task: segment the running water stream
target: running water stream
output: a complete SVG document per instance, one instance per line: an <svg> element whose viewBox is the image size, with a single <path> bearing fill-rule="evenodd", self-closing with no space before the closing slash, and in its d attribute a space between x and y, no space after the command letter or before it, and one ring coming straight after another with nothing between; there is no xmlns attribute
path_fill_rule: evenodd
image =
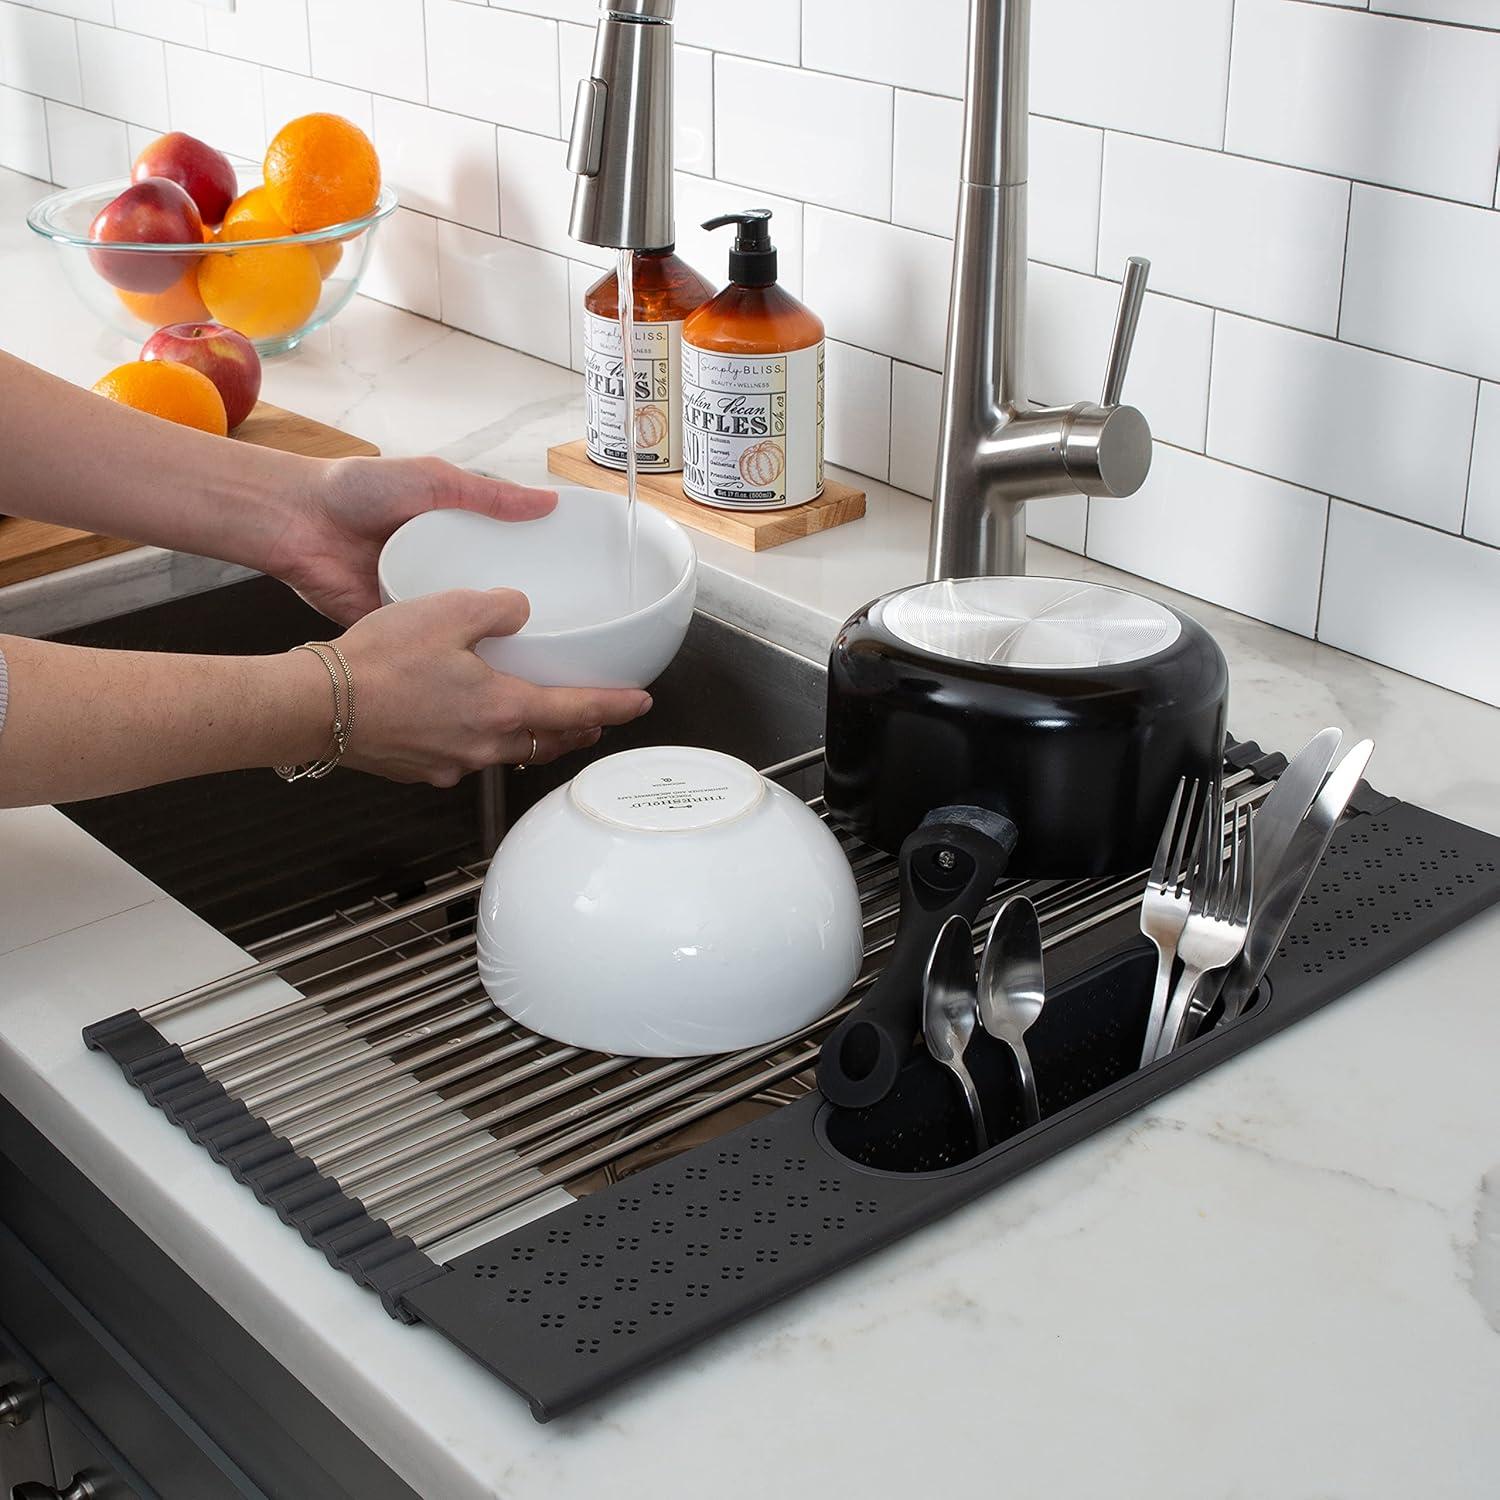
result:
<svg viewBox="0 0 1500 1500"><path fill-rule="evenodd" d="M622 372L625 402L624 421L624 440L626 463L627 506L626 511L628 608L632 610L637 606L637 487L638 465L636 431L637 392L636 387L634 337L634 252L623 248L618 251L617 300L622 346Z"/></svg>

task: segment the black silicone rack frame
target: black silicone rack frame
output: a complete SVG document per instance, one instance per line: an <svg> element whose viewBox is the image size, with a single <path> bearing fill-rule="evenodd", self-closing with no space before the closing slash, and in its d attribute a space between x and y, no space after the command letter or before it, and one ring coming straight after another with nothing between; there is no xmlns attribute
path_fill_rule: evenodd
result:
<svg viewBox="0 0 1500 1500"><path fill-rule="evenodd" d="M1234 1025L1217 1028L1143 1070L1138 1065L1155 956L1135 931L1144 874L1122 881L1012 885L1038 900L1048 952L1049 1005L1030 1036L1044 1118L1024 1129L1012 1070L983 1038L969 1053L996 1146L975 1157L956 1090L918 1049L889 1098L868 1111L833 1110L811 1083L818 1043L844 1010L791 1039L735 1057L672 1062L614 1058L557 1047L494 1013L474 975L473 899L482 871L462 869L415 901L373 904L257 948L254 966L142 1012L129 1011L86 1029L87 1044L113 1057L129 1080L333 1264L378 1294L391 1316L433 1327L526 1398L538 1421L558 1415L949 1212L1319 1009L1500 900L1500 840L1361 786L1254 1004ZM861 986L878 971L895 917L893 862L846 840L865 903L868 959ZM174 1045L158 1026L191 1035L193 1009L274 974L300 993L209 1037ZM1250 744L1229 746L1226 811L1263 795L1286 762ZM817 775L816 752L772 769L775 774ZM486 1242L454 1252L457 1232ZM976 947L996 903L981 914Z"/></svg>

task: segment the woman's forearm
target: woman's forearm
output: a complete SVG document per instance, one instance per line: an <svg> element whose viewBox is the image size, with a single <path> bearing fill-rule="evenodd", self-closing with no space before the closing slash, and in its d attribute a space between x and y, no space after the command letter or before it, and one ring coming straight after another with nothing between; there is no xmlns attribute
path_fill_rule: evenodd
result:
<svg viewBox="0 0 1500 1500"><path fill-rule="evenodd" d="M98 650L0 636L9 671L9 706L0 735L0 808L80 800L170 780L221 771L310 760L327 752L332 720L332 690L326 668L306 651L270 657L195 656Z"/></svg>
<svg viewBox="0 0 1500 1500"><path fill-rule="evenodd" d="M0 352L0 511L262 568L286 530L293 502L321 482L329 463L224 439L128 409Z"/></svg>

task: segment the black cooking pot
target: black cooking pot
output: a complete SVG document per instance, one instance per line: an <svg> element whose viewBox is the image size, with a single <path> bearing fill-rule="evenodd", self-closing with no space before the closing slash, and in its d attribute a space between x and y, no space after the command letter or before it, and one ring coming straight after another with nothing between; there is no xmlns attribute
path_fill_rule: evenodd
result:
<svg viewBox="0 0 1500 1500"><path fill-rule="evenodd" d="M834 823L902 859L903 904L896 942L886 972L824 1046L819 1083L836 1104L869 1105L888 1090L915 1034L922 969L942 921L957 911L973 919L997 877L1080 878L1126 874L1148 868L1178 779L1217 775L1224 741L1228 671L1216 642L1196 621L1166 605L1114 588L1068 580L1008 577L922 583L876 600L847 621L833 647L828 678L825 796Z"/></svg>
<svg viewBox="0 0 1500 1500"><path fill-rule="evenodd" d="M1123 873L1149 865L1166 808L1180 776L1205 777L1216 771L1222 749L1228 676L1225 659L1211 636L1191 618L1163 604L1101 585L1037 578L992 578L921 584L874 601L848 620L835 642L829 667L825 791L830 814L839 825L893 854L933 807L972 805L1009 817L1019 832L1009 871L1028 877L1085 877Z"/></svg>

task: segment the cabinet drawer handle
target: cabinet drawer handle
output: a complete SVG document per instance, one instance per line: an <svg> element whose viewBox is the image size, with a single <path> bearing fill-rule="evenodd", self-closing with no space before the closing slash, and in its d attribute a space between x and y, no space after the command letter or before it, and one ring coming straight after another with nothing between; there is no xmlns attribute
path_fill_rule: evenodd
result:
<svg viewBox="0 0 1500 1500"><path fill-rule="evenodd" d="M32 1414L37 1404L38 1392L36 1387L28 1384L11 1384L0 1387L0 1428L16 1428L24 1424Z"/></svg>
<svg viewBox="0 0 1500 1500"><path fill-rule="evenodd" d="M97 1500L101 1493L92 1480L85 1474L79 1474L65 1490L36 1482L26 1482L15 1486L12 1492L12 1500Z"/></svg>

